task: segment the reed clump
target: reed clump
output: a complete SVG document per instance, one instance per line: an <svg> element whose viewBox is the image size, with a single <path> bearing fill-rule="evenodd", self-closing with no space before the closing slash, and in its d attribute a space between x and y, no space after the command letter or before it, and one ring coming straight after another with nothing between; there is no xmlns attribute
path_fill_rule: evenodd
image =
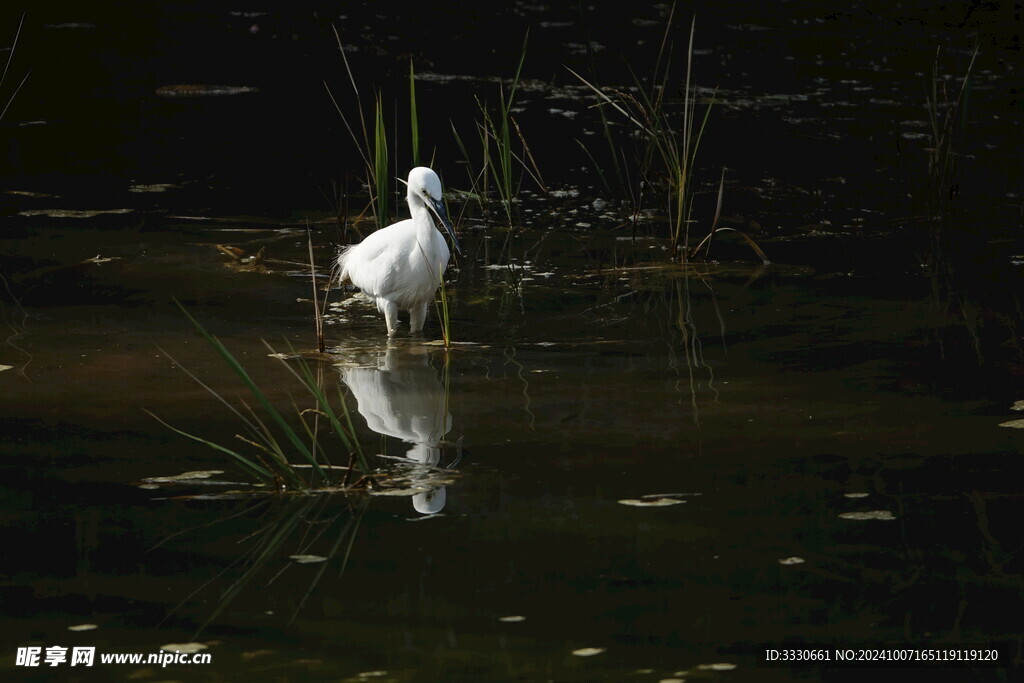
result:
<svg viewBox="0 0 1024 683"><path fill-rule="evenodd" d="M469 171L470 194L480 202L482 208L486 210L492 186L510 227L515 223L514 205L517 200L525 177L529 176L540 189L546 192L546 187L537 163L522 131L512 112L526 55L529 36L528 31L523 42L515 71L507 88L502 80L498 81L498 105L496 109L492 108L487 101L476 98L476 106L480 116L475 123L479 148L479 165L477 165L455 123L451 122L454 138Z"/></svg>
<svg viewBox="0 0 1024 683"><path fill-rule="evenodd" d="M634 227L645 198L645 191L659 195L667 214L671 258L685 262L697 257L702 248L708 254L711 236L718 232L736 230L717 226L724 184L724 169L718 192L718 211L706 238L696 247L691 247L691 228L694 223L693 207L699 184L696 175L698 154L717 95L717 88L706 99L701 96L692 70L697 19L692 20L689 28L681 102L670 101L668 94L673 91L671 38L675 8L673 3L650 82L645 84L630 67L635 86L629 91L599 87L572 69L566 69L596 95L604 134L619 181L625 188L634 205L633 220ZM634 140L621 143L614 135L606 108L627 121ZM608 180L589 149L580 142L605 184ZM767 259L751 237L742 234L765 264ZM632 157L625 152L628 147L633 147Z"/></svg>

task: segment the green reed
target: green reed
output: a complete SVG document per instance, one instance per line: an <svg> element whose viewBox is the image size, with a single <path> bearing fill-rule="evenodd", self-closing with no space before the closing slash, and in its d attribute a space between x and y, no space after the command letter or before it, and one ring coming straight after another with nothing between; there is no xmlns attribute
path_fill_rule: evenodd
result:
<svg viewBox="0 0 1024 683"><path fill-rule="evenodd" d="M410 124L412 167L420 166L419 142L419 129L417 105L414 68L412 60L410 58L409 67L409 91L410 113Z"/></svg>
<svg viewBox="0 0 1024 683"><path fill-rule="evenodd" d="M333 483L329 476L330 466L320 461L326 451L321 443L325 431L336 438L344 452L366 473L370 469L364 453L357 439L340 385L338 389L340 409L336 410L332 401L322 387L323 378L315 376L308 363L290 348L287 358L267 347L314 400L314 408L302 410L293 402L296 420L289 420L271 401L237 359L218 338L211 334L182 306L178 304L185 316L248 390L262 411L258 412L243 401L243 411L237 408L165 352L166 356L239 419L245 434L236 434L236 439L254 449L250 455L244 455L237 449L173 427L151 413L153 417L173 431L231 457L242 469L265 485L274 485L288 490L305 491L326 487ZM309 469L313 475L313 480L306 480L299 473L300 467ZM319 421L322 416L330 427L326 430L319 429ZM308 463L303 466L292 462L294 456L299 456Z"/></svg>
<svg viewBox="0 0 1024 683"><path fill-rule="evenodd" d="M523 176L528 174L543 191L545 186L537 163L522 131L512 114L513 106L527 52L529 35L528 31L523 42L515 71L507 90L504 83L499 82L497 110L493 111L487 102L475 98L480 117L475 124L481 151L479 170L474 170L476 165L453 121L452 126L454 137L467 165L472 193L483 204L489 193L492 180L510 227L514 221L514 203L517 199Z"/></svg>
<svg viewBox="0 0 1024 683"><path fill-rule="evenodd" d="M693 60L695 33L695 18L691 21L683 82L681 112L666 99L671 89L671 32L675 10L673 6L659 50L653 75L647 88L633 72L636 95L629 92L602 89L571 69L567 69L596 95L602 110L606 105L625 118L641 135L644 144L635 151L634 162L638 169L637 180L647 187L664 187L663 197L669 218L669 231L672 257L686 260L689 253L690 227L693 222L693 199L696 193L695 171L699 149L717 93L713 93L700 112L701 99L693 75ZM607 119L602 111L603 129L616 163L618 159ZM629 191L635 202L642 201L642 194ZM624 171L619 173L620 180L629 174Z"/></svg>
<svg viewBox="0 0 1024 683"><path fill-rule="evenodd" d="M387 224L389 217L389 181L387 131L381 94L378 90L375 100L373 173L372 179L373 197L378 225L382 227Z"/></svg>

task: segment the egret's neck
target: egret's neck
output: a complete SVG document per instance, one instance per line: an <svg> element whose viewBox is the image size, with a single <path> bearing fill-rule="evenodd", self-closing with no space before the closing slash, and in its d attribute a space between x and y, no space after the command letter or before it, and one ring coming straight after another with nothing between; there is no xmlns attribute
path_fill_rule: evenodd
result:
<svg viewBox="0 0 1024 683"><path fill-rule="evenodd" d="M419 232L434 231L434 222L430 212L422 198L410 191L407 195L407 200L410 210L411 216Z"/></svg>

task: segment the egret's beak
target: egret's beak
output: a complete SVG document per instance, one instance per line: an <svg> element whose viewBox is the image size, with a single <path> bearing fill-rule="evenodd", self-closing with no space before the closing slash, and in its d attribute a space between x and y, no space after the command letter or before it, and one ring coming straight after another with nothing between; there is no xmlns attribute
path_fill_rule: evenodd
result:
<svg viewBox="0 0 1024 683"><path fill-rule="evenodd" d="M447 232L451 239L455 252L461 257L462 253L453 227L448 217L444 204L442 200L436 200L428 195L425 199L427 200L427 206L431 208Z"/></svg>

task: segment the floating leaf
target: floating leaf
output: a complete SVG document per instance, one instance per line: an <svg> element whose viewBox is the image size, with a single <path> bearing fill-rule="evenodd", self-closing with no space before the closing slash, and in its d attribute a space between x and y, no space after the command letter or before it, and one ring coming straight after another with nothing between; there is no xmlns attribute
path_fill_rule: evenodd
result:
<svg viewBox="0 0 1024 683"><path fill-rule="evenodd" d="M355 676L358 678L378 678L387 676L388 672L384 670L378 670L376 671L369 671L360 673Z"/></svg>
<svg viewBox="0 0 1024 683"><path fill-rule="evenodd" d="M0 372L13 369L14 367L15 366L5 365L0 365Z"/></svg>
<svg viewBox="0 0 1024 683"><path fill-rule="evenodd" d="M81 263L88 263L99 264L111 262L115 260L120 260L121 257L104 257L98 253L96 256L86 259Z"/></svg>
<svg viewBox="0 0 1024 683"><path fill-rule="evenodd" d="M257 92L259 88L251 86L233 86L198 84L176 84L163 86L156 89L156 95L164 97L200 97L233 95Z"/></svg>
<svg viewBox="0 0 1024 683"><path fill-rule="evenodd" d="M526 616L514 615L510 616L499 617L499 621L507 623L515 623L522 622L526 620Z"/></svg>
<svg viewBox="0 0 1024 683"><path fill-rule="evenodd" d="M675 505L684 503L687 501L668 498L655 498L653 499L622 499L617 501L619 504L631 506L644 507L658 507Z"/></svg>
<svg viewBox="0 0 1024 683"><path fill-rule="evenodd" d="M783 565L792 565L801 564L805 562L803 558L795 556L792 557L784 558L778 560L779 563Z"/></svg>
<svg viewBox="0 0 1024 683"><path fill-rule="evenodd" d="M410 488L402 488L375 490L371 492L371 495L376 496L413 496L421 493L425 493L431 491L431 488L423 487L414 487Z"/></svg>
<svg viewBox="0 0 1024 683"><path fill-rule="evenodd" d="M34 198L53 198L57 196L40 192L19 190L6 190L4 194Z"/></svg>
<svg viewBox="0 0 1024 683"><path fill-rule="evenodd" d="M166 183L156 183L158 184L137 185L133 185L128 188L129 192L138 193L166 192L166 190L178 187L177 185Z"/></svg>
<svg viewBox="0 0 1024 683"><path fill-rule="evenodd" d="M209 648L206 644L195 642L190 642L188 643L173 643L160 646L161 650L186 654L192 654Z"/></svg>
<svg viewBox="0 0 1024 683"><path fill-rule="evenodd" d="M840 514L839 517L843 519L862 521L865 520L879 520L890 521L896 519L890 511L876 510L877 511L859 512L849 512Z"/></svg>
<svg viewBox="0 0 1024 683"><path fill-rule="evenodd" d="M54 218L91 218L100 215L104 215L125 214L132 213L133 209L126 208L122 209L96 210L47 209L34 209L21 211L18 215L29 217L42 216L46 216Z"/></svg>
<svg viewBox="0 0 1024 683"><path fill-rule="evenodd" d="M1024 429L1024 419L1019 419L1001 423L1000 422L999 426L1004 427L1020 429Z"/></svg>
<svg viewBox="0 0 1024 683"><path fill-rule="evenodd" d="M701 670L722 671L732 670L736 668L737 665L730 663L711 663L709 664L700 664L697 668Z"/></svg>
<svg viewBox="0 0 1024 683"><path fill-rule="evenodd" d="M323 556L299 554L300 555L292 555L288 558L299 564L306 564L322 562L327 560L328 558Z"/></svg>
<svg viewBox="0 0 1024 683"><path fill-rule="evenodd" d="M1024 411L1024 400L1019 400L1012 405L1010 409L1014 411Z"/></svg>
<svg viewBox="0 0 1024 683"><path fill-rule="evenodd" d="M604 648L596 648L588 647L574 650L570 653L576 656L584 657L593 656L604 652L607 650Z"/></svg>
<svg viewBox="0 0 1024 683"><path fill-rule="evenodd" d="M98 628L98 626L94 624L80 624L67 627L69 631L77 632L81 632L94 630Z"/></svg>
<svg viewBox="0 0 1024 683"><path fill-rule="evenodd" d="M846 494L845 492L844 497L854 499L860 498L864 498L869 496L869 494L865 492L851 492Z"/></svg>
<svg viewBox="0 0 1024 683"><path fill-rule="evenodd" d="M178 475L162 477L145 478L143 481L147 483L167 483L192 480L206 479L212 476L223 474L223 470L206 470L204 471L189 471Z"/></svg>

